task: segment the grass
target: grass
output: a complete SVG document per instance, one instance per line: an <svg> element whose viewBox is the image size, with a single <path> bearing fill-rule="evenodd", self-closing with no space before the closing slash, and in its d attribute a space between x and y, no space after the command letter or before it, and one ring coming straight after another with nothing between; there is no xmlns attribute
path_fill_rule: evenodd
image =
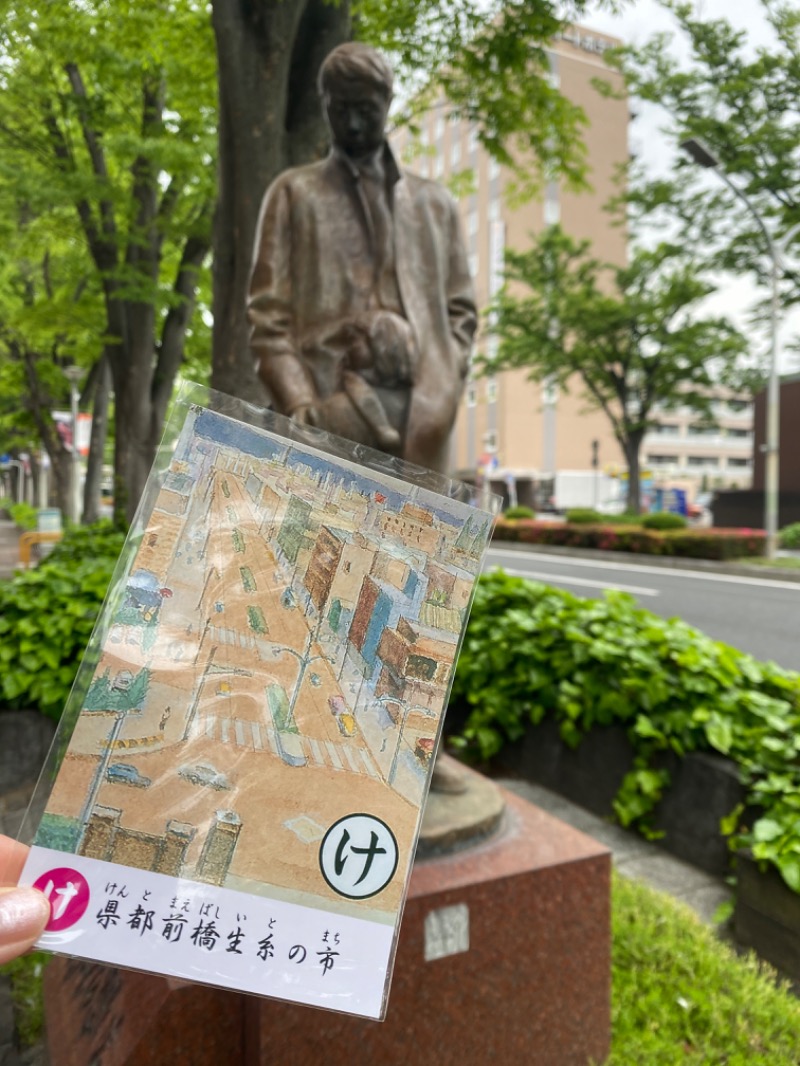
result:
<svg viewBox="0 0 800 1066"><path fill-rule="evenodd" d="M612 902L613 956L612 1024L613 1028L612 1051L604 1066L795 1066L799 1063L800 1003L778 980L773 970L750 956L742 958L715 937L687 907L645 886L614 875ZM18 1033L23 1046L32 1046L42 1038L41 976L46 955L35 953L1 968L0 972L11 975Z"/></svg>
<svg viewBox="0 0 800 1066"><path fill-rule="evenodd" d="M746 559L746 565L755 565L778 569L800 569L800 557L796 556L788 556L769 559L757 557Z"/></svg>
<svg viewBox="0 0 800 1066"><path fill-rule="evenodd" d="M724 1066L797 1066L800 1056L800 1003L777 978L774 971L751 955L743 958L722 942L685 906L641 884L614 877L612 916L613 939L612 1052L606 1066L676 1066Z"/></svg>
<svg viewBox="0 0 800 1066"><path fill-rule="evenodd" d="M17 1036L21 1047L27 1048L37 1044L44 1038L44 1010L42 996L42 979L45 966L50 956L41 952L32 952L0 967L0 974L10 978Z"/></svg>

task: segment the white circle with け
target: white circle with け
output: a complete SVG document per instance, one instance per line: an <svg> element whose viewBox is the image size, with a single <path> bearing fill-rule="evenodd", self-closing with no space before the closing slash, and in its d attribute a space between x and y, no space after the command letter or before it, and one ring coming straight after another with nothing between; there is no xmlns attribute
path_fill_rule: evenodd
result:
<svg viewBox="0 0 800 1066"><path fill-rule="evenodd" d="M396 840L389 826L377 817L362 813L355 813L341 818L328 829L321 843L319 854L320 869L328 885L338 894L350 899L366 899L382 891L391 880L398 865L398 848Z"/></svg>

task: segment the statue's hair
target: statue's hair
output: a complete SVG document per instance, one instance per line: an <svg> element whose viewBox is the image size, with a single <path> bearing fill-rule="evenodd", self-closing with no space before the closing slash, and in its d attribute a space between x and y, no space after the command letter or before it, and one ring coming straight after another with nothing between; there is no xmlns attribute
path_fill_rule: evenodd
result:
<svg viewBox="0 0 800 1066"><path fill-rule="evenodd" d="M329 53L321 65L318 80L318 88L321 96L329 94L337 83L364 83L380 91L386 99L391 98L393 87L393 73L392 69L382 54L370 46L357 42L348 42L339 46Z"/></svg>

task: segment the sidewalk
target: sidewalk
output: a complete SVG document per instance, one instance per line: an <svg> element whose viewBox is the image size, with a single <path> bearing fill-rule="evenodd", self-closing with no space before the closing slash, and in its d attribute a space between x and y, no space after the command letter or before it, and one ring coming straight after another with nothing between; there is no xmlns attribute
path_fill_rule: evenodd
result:
<svg viewBox="0 0 800 1066"><path fill-rule="evenodd" d="M685 903L707 924L711 925L718 907L732 898L732 890L722 879L716 878L674 857L655 844L647 841L632 832L610 823L543 787L520 779L495 778L495 783L607 846L611 850L613 865L622 876L640 881Z"/></svg>
<svg viewBox="0 0 800 1066"><path fill-rule="evenodd" d="M683 557L650 555L626 552L526 543L493 537L489 544L490 548L512 552L516 551L617 563L622 567L629 565L646 568L691 570L760 578L766 581L786 581L800 584L800 569L761 566L745 561L720 561ZM780 552L783 556L798 557L798 552Z"/></svg>
<svg viewBox="0 0 800 1066"><path fill-rule="evenodd" d="M19 541L20 531L12 521L7 519L0 519L0 579L10 578L19 563Z"/></svg>

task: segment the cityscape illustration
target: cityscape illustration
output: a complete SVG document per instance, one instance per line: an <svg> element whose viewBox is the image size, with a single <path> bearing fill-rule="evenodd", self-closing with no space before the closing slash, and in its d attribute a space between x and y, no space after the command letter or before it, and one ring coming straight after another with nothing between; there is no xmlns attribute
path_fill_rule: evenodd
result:
<svg viewBox="0 0 800 1066"><path fill-rule="evenodd" d="M361 811L390 827L400 856L395 875L377 897L347 904L392 916L399 907L459 644L492 518L482 511L277 437L206 409L191 406L119 597L112 598L102 648L35 843L120 864L317 906L328 906L334 893L320 873L318 850L329 826Z"/></svg>

